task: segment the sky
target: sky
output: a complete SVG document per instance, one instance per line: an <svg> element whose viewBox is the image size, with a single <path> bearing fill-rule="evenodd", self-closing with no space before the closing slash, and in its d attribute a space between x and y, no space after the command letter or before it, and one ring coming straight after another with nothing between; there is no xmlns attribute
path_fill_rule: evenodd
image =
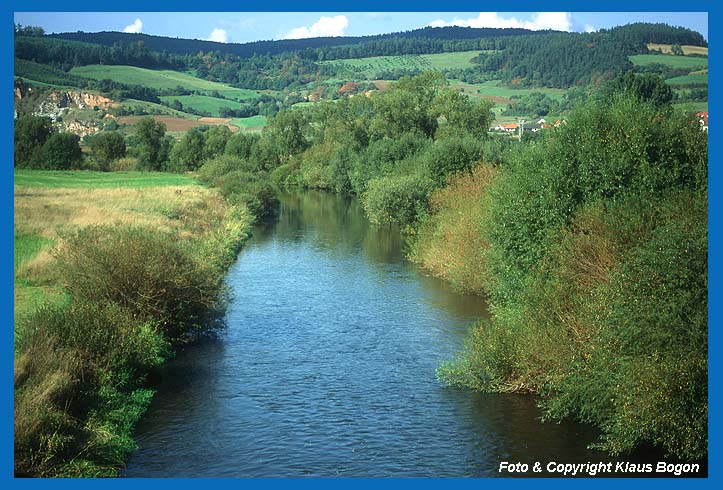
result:
<svg viewBox="0 0 723 490"><path fill-rule="evenodd" d="M112 13L71 12L15 12L15 22L24 25L41 26L49 33L83 31L87 32L106 31L140 32L153 35L240 43L256 41L328 36L359 36L402 31L431 26L455 25L477 27L521 27L531 29L551 29L580 32L596 30L634 22L664 22L672 25L688 27L708 38L708 15L704 12L617 12L613 13L591 12L356 12L349 13L337 12L320 13L306 12L281 13L245 12L222 13L127 12Z"/></svg>

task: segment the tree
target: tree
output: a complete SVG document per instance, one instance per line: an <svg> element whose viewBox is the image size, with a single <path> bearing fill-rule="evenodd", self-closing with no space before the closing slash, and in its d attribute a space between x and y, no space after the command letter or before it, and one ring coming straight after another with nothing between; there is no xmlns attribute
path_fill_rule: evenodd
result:
<svg viewBox="0 0 723 490"><path fill-rule="evenodd" d="M139 143L138 148L138 160L139 168L143 170L160 170L163 162L161 148L161 143L166 131L166 127L164 123L155 121L152 117L148 116L143 118L136 124L135 135Z"/></svg>
<svg viewBox="0 0 723 490"><path fill-rule="evenodd" d="M40 152L40 157L39 168L65 170L72 168L82 160L82 151L79 144L80 139L77 135L70 133L54 133L44 144Z"/></svg>
<svg viewBox="0 0 723 490"><path fill-rule="evenodd" d="M630 71L619 75L610 83L607 94L620 92L631 96L642 102L649 102L658 107L669 105L673 98L673 91L665 82L661 76L652 73L636 74Z"/></svg>
<svg viewBox="0 0 723 490"><path fill-rule="evenodd" d="M39 163L41 148L53 132L52 122L49 118L45 117L30 116L21 118L15 122L14 135L14 166L19 168L26 167L32 167Z"/></svg>
<svg viewBox="0 0 723 490"><path fill-rule="evenodd" d="M99 161L106 162L110 162L125 156L126 152L126 147L124 137L119 133L114 131L112 132L103 132L93 137L90 142L94 157Z"/></svg>
<svg viewBox="0 0 723 490"><path fill-rule="evenodd" d="M211 158L224 153L225 148L231 136L231 130L226 126L216 126L208 131L206 135L205 145L204 149L206 158Z"/></svg>
<svg viewBox="0 0 723 490"><path fill-rule="evenodd" d="M170 153L167 169L176 172L182 172L190 170L195 170L199 167L206 156L204 149L205 142L204 133L200 130L195 128L188 131L185 135L182 140L175 144Z"/></svg>

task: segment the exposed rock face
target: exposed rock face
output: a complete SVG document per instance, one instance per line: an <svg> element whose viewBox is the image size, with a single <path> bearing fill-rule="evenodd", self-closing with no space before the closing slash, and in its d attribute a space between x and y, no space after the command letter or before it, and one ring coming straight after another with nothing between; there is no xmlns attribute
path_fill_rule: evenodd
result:
<svg viewBox="0 0 723 490"><path fill-rule="evenodd" d="M108 108L113 102L112 100L106 97L77 91L54 91L49 94L48 101L54 103L60 108L77 108L92 107L96 106L103 109Z"/></svg>
<svg viewBox="0 0 723 490"><path fill-rule="evenodd" d="M22 83L15 83L14 94L16 103L33 95L40 95L33 111L34 115L45 117L49 117L60 130L73 133L82 137L99 131L102 125L96 120L73 120L72 116L68 121L66 115L70 109L97 108L104 111L115 103L112 99L99 95L78 91L53 90L46 94L42 91L36 93L34 88ZM18 117L17 109L14 116Z"/></svg>

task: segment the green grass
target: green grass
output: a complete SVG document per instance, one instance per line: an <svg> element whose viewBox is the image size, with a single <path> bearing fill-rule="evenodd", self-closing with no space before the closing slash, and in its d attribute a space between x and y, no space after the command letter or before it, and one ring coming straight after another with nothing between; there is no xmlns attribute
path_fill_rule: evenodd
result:
<svg viewBox="0 0 723 490"><path fill-rule="evenodd" d="M71 68L70 74L98 80L103 79L110 79L117 82L133 85L139 85L156 89L173 89L180 86L188 90L196 90L207 94L216 91L226 97L238 100L248 100L258 98L259 94L253 90L237 88L224 84L209 81L198 78L186 73L168 70L151 70L142 68L127 66L93 65Z"/></svg>
<svg viewBox="0 0 723 490"><path fill-rule="evenodd" d="M678 103L674 104L674 107L685 111L696 112L708 112L708 102L704 101L702 102L686 102Z"/></svg>
<svg viewBox="0 0 723 490"><path fill-rule="evenodd" d="M629 60L635 65L644 65L657 63L666 65L673 68L688 69L700 69L708 67L708 58L667 55L662 55L643 54L637 55L629 56Z"/></svg>
<svg viewBox="0 0 723 490"><path fill-rule="evenodd" d="M213 116L220 117L219 110L224 107L234 109L238 109L242 107L242 104L234 100L222 99L204 95L190 95L186 96L163 96L159 98L165 103L173 103L174 99L182 103L184 108L190 108L193 110L207 112Z"/></svg>
<svg viewBox="0 0 723 490"><path fill-rule="evenodd" d="M418 55L384 56L327 61L323 63L349 69L356 72L360 72L369 77L375 76L379 71L387 69L432 70L455 69L467 68L475 65L470 60L481 53L481 49L473 51L468 51L432 54Z"/></svg>
<svg viewBox="0 0 723 490"><path fill-rule="evenodd" d="M16 272L18 268L28 261L35 257L39 252L55 243L54 240L35 234L18 234L17 232L14 236L14 269Z"/></svg>
<svg viewBox="0 0 723 490"><path fill-rule="evenodd" d="M267 122L266 116L260 115L250 117L246 118L235 118L232 120L232 124L242 129L247 130L257 128L261 128L265 126Z"/></svg>
<svg viewBox="0 0 723 490"><path fill-rule="evenodd" d="M665 81L670 85L708 85L708 77L707 73L705 74L691 74L675 77Z"/></svg>
<svg viewBox="0 0 723 490"><path fill-rule="evenodd" d="M198 119L198 116L170 108L161 104L145 101L133 99L126 99L121 102L121 107L127 110L135 113L136 112L142 111L147 114L156 114L167 115L192 120Z"/></svg>
<svg viewBox="0 0 723 490"><path fill-rule="evenodd" d="M15 186L22 187L71 188L87 188L91 189L102 188L148 187L196 185L194 178L188 175L154 172L105 172L83 171L65 171L15 170Z"/></svg>
<svg viewBox="0 0 723 490"><path fill-rule="evenodd" d="M476 94L494 97L511 98L514 96L522 97L531 93L543 93L555 100L561 100L566 91L561 89L539 87L533 88L515 88L504 85L501 81L496 80L475 84L469 84L455 80L450 80L452 87L462 88L465 93L472 94Z"/></svg>

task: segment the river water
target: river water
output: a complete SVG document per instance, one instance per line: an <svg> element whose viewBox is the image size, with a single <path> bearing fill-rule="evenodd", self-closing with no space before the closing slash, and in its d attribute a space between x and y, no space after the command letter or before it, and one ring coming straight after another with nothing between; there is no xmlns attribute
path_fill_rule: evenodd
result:
<svg viewBox="0 0 723 490"><path fill-rule="evenodd" d="M486 395L445 386L435 378L435 369L461 349L468 326L487 313L483 299L454 293L444 282L424 276L405 260L399 230L370 227L357 200L328 194L310 192L283 195L279 220L256 230L227 277L233 294L220 335L184 349L162 374L156 398L136 430L139 450L134 453L124 474L129 477L252 477L311 476L315 477L498 476L499 461L582 462L608 460L601 453L585 449L595 436L578 424L539 423L540 413L531 397L522 395Z"/></svg>

